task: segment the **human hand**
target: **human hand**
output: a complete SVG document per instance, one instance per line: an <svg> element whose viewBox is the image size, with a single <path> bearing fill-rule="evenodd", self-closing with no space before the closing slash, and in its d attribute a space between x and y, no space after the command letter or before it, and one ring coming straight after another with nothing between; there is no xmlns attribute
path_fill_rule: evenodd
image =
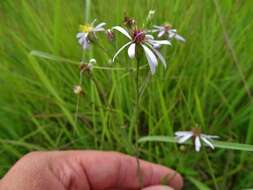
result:
<svg viewBox="0 0 253 190"><path fill-rule="evenodd" d="M3 178L0 182L0 190L93 190L116 189L140 189L139 179L137 175L137 165L136 158L125 155L120 153L112 152L86 151L55 151L51 152L37 152L29 153L17 162ZM181 176L173 170L162 166L144 161L140 161L141 172L143 176L143 184L146 190L169 190L169 186L175 189L182 189L183 181ZM173 176L169 177L168 186L160 186L161 180L166 176Z"/></svg>

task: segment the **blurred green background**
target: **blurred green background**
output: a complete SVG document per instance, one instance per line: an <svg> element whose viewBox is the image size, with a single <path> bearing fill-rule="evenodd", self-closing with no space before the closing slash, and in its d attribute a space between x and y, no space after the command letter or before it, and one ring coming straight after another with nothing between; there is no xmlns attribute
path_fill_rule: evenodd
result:
<svg viewBox="0 0 253 190"><path fill-rule="evenodd" d="M21 157L29 151L40 150L90 149L119 151L134 155L133 145L136 140L135 135L129 135L129 125L133 117L133 110L135 99L135 73L130 71L94 70L91 77L84 75L83 87L85 95L81 97L77 125L74 121L77 98L73 91L73 86L79 83L79 68L77 64L72 64L67 61L46 59L31 56L31 50L38 50L79 62L82 56L82 51L75 36L87 13L85 10L90 10L89 22L96 18L100 22L105 21L109 27L122 24L125 13L136 19L141 27L149 11L153 8L156 12L153 22L159 25L169 21L187 41L184 43L174 42L173 47L164 51L168 66L166 70L160 65L157 72L149 82L141 100L138 132L138 137L149 135L171 135L178 130L189 130L197 124L202 127L204 133L218 135L225 141L253 144L253 77L252 73L253 69L253 21L253 0L91 0L89 8L83 0L0 0L0 172L1 176ZM139 146L141 158L171 167L182 173L185 179L185 189L244 189L253 187L253 154L219 149L195 153L193 147L162 143L146 143ZM111 66L109 60L120 46L124 43L125 39L117 35L114 46L101 34L100 42L106 49L111 57L105 54L95 47L85 57L96 57L98 66ZM134 62L129 60L126 51L119 56L115 67L123 67L134 66ZM148 68L141 72L143 82L148 72Z"/></svg>

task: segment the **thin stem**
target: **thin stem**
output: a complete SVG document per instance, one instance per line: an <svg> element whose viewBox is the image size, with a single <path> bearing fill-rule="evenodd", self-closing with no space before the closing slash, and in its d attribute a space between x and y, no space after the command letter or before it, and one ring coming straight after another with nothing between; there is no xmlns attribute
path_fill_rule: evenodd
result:
<svg viewBox="0 0 253 190"><path fill-rule="evenodd" d="M78 94L77 96L77 100L75 114L75 120L74 121L76 125L78 120L78 116L80 101L80 95L82 94ZM79 86L82 86L82 82L83 76L82 70L80 73Z"/></svg>
<svg viewBox="0 0 253 190"><path fill-rule="evenodd" d="M90 13L90 6L91 8L90 3L91 3L90 0L85 0L85 13L84 18L85 16L85 22L87 23L89 21Z"/></svg>
<svg viewBox="0 0 253 190"><path fill-rule="evenodd" d="M85 12L84 19L86 23L88 23L90 15L90 0L85 0ZM78 115L80 102L80 95L82 94L78 94L77 96L77 100L75 114L74 121L77 126L78 119ZM79 86L82 86L83 74L82 70L81 72L80 70ZM82 62L83 64L85 57L85 55L83 51L82 56L81 64ZM90 55L89 56L90 58Z"/></svg>
<svg viewBox="0 0 253 190"><path fill-rule="evenodd" d="M139 91L139 72L140 68L138 67L140 67L139 58L137 58L136 74L136 128L138 128L138 124L139 124L138 120L139 110L139 101L140 97L139 94L140 96Z"/></svg>
<svg viewBox="0 0 253 190"><path fill-rule="evenodd" d="M136 63L137 61L136 70L136 97L135 114L135 131L136 139L138 139L138 135L139 117L139 105L140 101L139 84L139 78L140 64L140 60L138 56L137 55ZM136 140L136 146L135 144L136 152L137 170L137 176L139 180L140 188L141 189L143 188L144 182L143 175L142 175L140 163L139 159L139 155L138 144Z"/></svg>
<svg viewBox="0 0 253 190"><path fill-rule="evenodd" d="M137 57L136 62L137 62L136 67L136 76L135 80L136 86L136 95L135 104L133 112L134 113L132 118L133 118L130 123L129 132L129 140L132 141L133 139L132 137L134 134L135 131L135 136L137 140L138 138L138 128L139 120L138 122L139 110L139 101L140 97L139 90L139 77L140 65L139 63L140 61Z"/></svg>
<svg viewBox="0 0 253 190"><path fill-rule="evenodd" d="M219 189L215 175L212 167L209 159L205 148L204 153L204 155L210 172L210 174L214 183L215 189L218 190L219 190Z"/></svg>
<svg viewBox="0 0 253 190"><path fill-rule="evenodd" d="M101 49L104 54L109 58L111 57L111 56L106 48L100 44L97 40L90 39L90 41L96 45L99 49Z"/></svg>

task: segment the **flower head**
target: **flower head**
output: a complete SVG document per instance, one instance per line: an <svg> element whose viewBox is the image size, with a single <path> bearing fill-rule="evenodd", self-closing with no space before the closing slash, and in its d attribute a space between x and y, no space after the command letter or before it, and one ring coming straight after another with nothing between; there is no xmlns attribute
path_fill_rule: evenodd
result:
<svg viewBox="0 0 253 190"><path fill-rule="evenodd" d="M80 45L84 48L82 49L88 49L90 45L91 41L90 39L93 38L97 39L96 38L96 33L98 32L105 31L104 26L107 24L103 22L95 26L94 25L96 21L96 19L90 24L88 24L80 25L80 31L76 36Z"/></svg>
<svg viewBox="0 0 253 190"><path fill-rule="evenodd" d="M175 133L178 143L183 143L187 141L187 140L191 138L193 139L193 144L195 145L195 149L198 153L200 150L201 146L201 142L202 140L205 144L213 149L215 148L213 144L212 143L212 139L220 138L218 136L214 136L210 135L202 134L200 128L193 128L192 131L179 131L175 132Z"/></svg>
<svg viewBox="0 0 253 190"><path fill-rule="evenodd" d="M81 86L80 85L76 85L75 87L74 85L73 92L78 95L81 94L82 94L83 91Z"/></svg>
<svg viewBox="0 0 253 190"><path fill-rule="evenodd" d="M80 67L80 71L82 72L86 71L90 71L89 72L93 70L94 63L95 65L96 63L96 59L93 58L89 60L89 63L81 63Z"/></svg>
<svg viewBox="0 0 253 190"><path fill-rule="evenodd" d="M87 66L90 71L94 70L93 69L93 67L96 63L96 59L93 58L89 60L89 62Z"/></svg>
<svg viewBox="0 0 253 190"><path fill-rule="evenodd" d="M125 14L124 21L123 22L125 26L129 28L133 28L135 26L136 22L135 20L131 18L126 15Z"/></svg>
<svg viewBox="0 0 253 190"><path fill-rule="evenodd" d="M165 68L166 66L166 62L164 58L161 54L156 48L159 44L159 46L164 45L171 45L171 43L167 40L155 40L153 36L149 34L147 34L144 30L136 28L135 28L129 32L123 28L119 26L116 26L112 29L119 31L129 39L129 42L128 42L119 49L116 53L113 58L114 63L115 59L119 54L124 49L129 46L128 50L128 54L130 58L135 58L136 56L136 51L137 47L141 47L143 49L151 70L151 73L154 74L156 70L156 68L158 64L158 58L163 64Z"/></svg>
<svg viewBox="0 0 253 190"><path fill-rule="evenodd" d="M167 23L161 26L156 26L158 25L152 26L155 28L151 31L153 32L157 32L158 33L158 37L160 38L165 35L168 35L165 37L169 40L171 40L175 38L176 40L184 42L186 41L183 37L178 34L177 35L177 30L172 28L172 25L171 25Z"/></svg>

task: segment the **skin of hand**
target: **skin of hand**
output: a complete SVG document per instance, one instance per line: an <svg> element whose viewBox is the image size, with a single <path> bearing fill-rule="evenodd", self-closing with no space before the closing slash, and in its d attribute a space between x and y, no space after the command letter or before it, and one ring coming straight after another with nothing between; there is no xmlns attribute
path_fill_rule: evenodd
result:
<svg viewBox="0 0 253 190"><path fill-rule="evenodd" d="M3 178L0 182L0 190L94 190L117 189L131 189L135 190L140 189L140 179L137 175L137 163L136 158L130 156L115 152L89 151L53 151L51 152L33 152L26 155L15 164ZM166 190L173 189L180 190L184 184L181 176L173 170L159 165L140 160L140 165L143 182L144 190ZM161 181L166 176L173 176L168 178L168 186L161 186Z"/></svg>

